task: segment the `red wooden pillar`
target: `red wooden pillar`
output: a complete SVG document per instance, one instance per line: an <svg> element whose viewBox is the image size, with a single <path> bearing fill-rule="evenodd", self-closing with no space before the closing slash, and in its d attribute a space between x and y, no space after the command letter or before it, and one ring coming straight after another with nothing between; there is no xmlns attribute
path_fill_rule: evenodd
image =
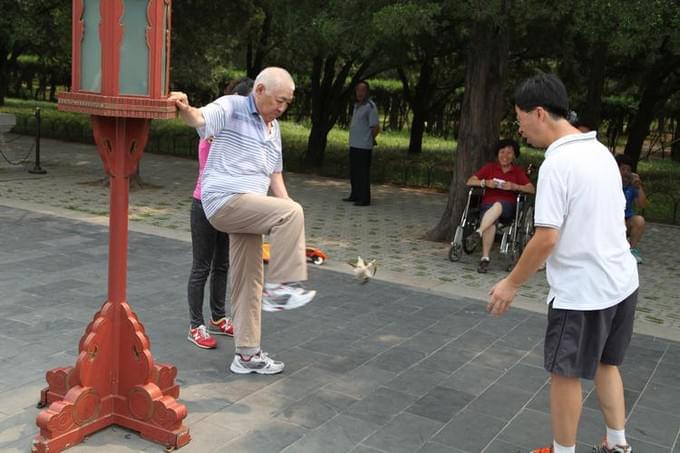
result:
<svg viewBox="0 0 680 453"><path fill-rule="evenodd" d="M170 448L178 448L190 442L189 429L181 423L187 414L186 407L177 402L179 387L175 382L177 370L174 366L155 362L143 326L127 301L128 196L129 178L134 175L148 137L149 122L153 118L171 118L175 116L175 106L167 100L170 33L170 0L103 0L86 3L82 0L73 0L73 46L72 91L59 96L59 109L92 114L92 127L97 148L111 182L108 299L93 318L79 342L79 355L74 367L55 368L47 372L48 387L41 392L41 404L48 407L36 417L40 432L33 441L33 452L57 452L80 442L85 436L113 424L137 431L144 437ZM143 72L139 68L140 61L147 64ZM142 42L135 42L133 36L142 37Z"/></svg>

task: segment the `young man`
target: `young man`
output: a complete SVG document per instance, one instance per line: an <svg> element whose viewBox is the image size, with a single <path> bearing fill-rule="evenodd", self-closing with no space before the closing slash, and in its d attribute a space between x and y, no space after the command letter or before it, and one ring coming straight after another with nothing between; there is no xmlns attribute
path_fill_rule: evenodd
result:
<svg viewBox="0 0 680 453"><path fill-rule="evenodd" d="M625 202L621 188L621 178L613 156L595 137L595 132L581 133L566 120L569 105L565 87L556 76L543 74L527 79L515 92L515 108L521 134L536 148L547 147L545 162L540 166L535 207L535 234L528 244L513 271L490 290L488 312L499 316L509 308L518 289L547 258L547 276L550 287L548 321L544 349L545 368L551 375L550 399L553 445L534 452L574 453L577 429L582 404L581 379L593 379L606 426L606 440L593 450L602 453L632 453L625 437L625 408L622 381L619 370L632 335L638 284L637 264L628 249L623 218Z"/></svg>
<svg viewBox="0 0 680 453"><path fill-rule="evenodd" d="M619 166L623 184L623 192L626 199L625 214L625 223L629 240L631 253L640 265L643 261L638 246L645 229L645 221L644 217L635 213L634 208L643 208L647 206L648 201L639 176L632 171L633 163L629 157L624 155L618 155L616 159Z"/></svg>
<svg viewBox="0 0 680 453"><path fill-rule="evenodd" d="M469 249L473 248L482 240L482 254L477 271L481 273L487 273L490 262L490 252L496 235L496 225L501 218L505 220L514 218L517 201L517 192L534 193L535 189L522 168L514 164L514 160L520 156L519 144L511 139L503 139L496 144L497 160L485 165L466 181L468 186L479 186L485 189L480 208L482 217L479 228L467 238L467 245Z"/></svg>
<svg viewBox="0 0 680 453"><path fill-rule="evenodd" d="M277 120L292 102L295 85L289 73L282 68L270 67L264 69L256 78L252 94L248 96L225 96L200 109L190 106L186 94L174 91L169 98L175 101L179 114L186 124L197 129L201 138L214 137L201 181L201 198L206 216L216 229L229 234L230 248L229 252L231 297L235 344L235 355L230 366L231 371L238 374L275 374L283 371L284 363L271 358L261 350L261 310L274 311L296 308L309 303L317 293L302 289L296 282L307 280L305 245L304 214L301 206L288 196L282 174L283 165L280 130ZM270 234L272 250L268 276L269 283L263 286L262 236ZM270 189L273 196L266 195Z"/></svg>
<svg viewBox="0 0 680 453"><path fill-rule="evenodd" d="M375 103L369 99L369 83L363 80L356 85L355 92L356 103L355 103L349 131L350 161L350 175L351 191L349 196L342 201L354 202L354 206L369 206L371 201L370 190L370 171L372 156L372 152L375 142L375 137L380 133L378 112Z"/></svg>

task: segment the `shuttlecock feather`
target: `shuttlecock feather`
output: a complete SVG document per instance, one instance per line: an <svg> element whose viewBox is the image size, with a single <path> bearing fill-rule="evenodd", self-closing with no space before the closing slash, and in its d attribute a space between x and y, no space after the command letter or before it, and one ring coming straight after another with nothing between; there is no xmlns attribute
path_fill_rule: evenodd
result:
<svg viewBox="0 0 680 453"><path fill-rule="evenodd" d="M369 260L363 260L359 255L356 260L349 261L349 264L353 267L355 277L363 284L367 283L369 279L375 275L377 271L377 264L375 259Z"/></svg>

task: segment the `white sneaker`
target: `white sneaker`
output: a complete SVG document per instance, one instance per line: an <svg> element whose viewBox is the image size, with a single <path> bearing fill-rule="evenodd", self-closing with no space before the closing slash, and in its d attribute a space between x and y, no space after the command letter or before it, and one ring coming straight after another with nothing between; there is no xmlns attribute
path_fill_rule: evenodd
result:
<svg viewBox="0 0 680 453"><path fill-rule="evenodd" d="M276 361L269 357L267 353L260 351L258 353L248 358L246 358L240 354L236 353L230 367L231 371L236 374L247 374L254 373L268 375L281 373L285 367L284 363L280 361Z"/></svg>
<svg viewBox="0 0 680 453"><path fill-rule="evenodd" d="M306 290L298 285L284 285L286 284L271 285L267 284L263 290L262 303L262 310L268 312L272 312L295 309L305 305L312 301L316 294L315 290Z"/></svg>

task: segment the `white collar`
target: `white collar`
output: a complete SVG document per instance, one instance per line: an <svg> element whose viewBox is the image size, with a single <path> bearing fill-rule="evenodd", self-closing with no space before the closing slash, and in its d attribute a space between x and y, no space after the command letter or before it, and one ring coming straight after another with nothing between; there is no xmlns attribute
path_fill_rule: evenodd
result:
<svg viewBox="0 0 680 453"><path fill-rule="evenodd" d="M583 141L596 140L597 131L591 131L584 133L579 133L566 135L553 142L547 149L545 155L546 159L551 154L558 148L566 144L574 142Z"/></svg>

